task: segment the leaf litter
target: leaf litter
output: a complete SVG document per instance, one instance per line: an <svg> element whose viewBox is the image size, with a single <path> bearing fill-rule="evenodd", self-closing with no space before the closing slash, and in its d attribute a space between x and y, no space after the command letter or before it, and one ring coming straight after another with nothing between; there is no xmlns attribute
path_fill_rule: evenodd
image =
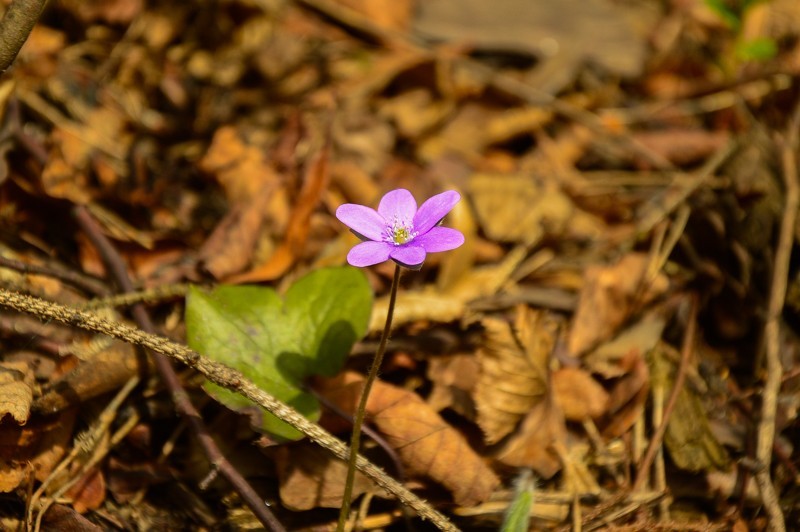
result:
<svg viewBox="0 0 800 532"><path fill-rule="evenodd" d="M49 5L0 87L0 217L0 281L3 287L78 307L116 290L105 253L70 214L84 204L121 255L163 335L197 346L204 355L236 365L276 396L302 398L310 417L345 439L367 362L386 314L391 267L377 264L359 282L359 298L342 280L330 279L299 299L290 295L303 280L342 265L355 240L333 217L342 203L374 205L386 191L404 187L420 198L455 189L463 197L446 222L467 237L462 248L430 257L421 271L403 276L385 368L368 405L366 455L467 529L498 529L508 516L535 529L565 527L780 529L800 520L797 503L798 279L793 240L781 240L796 160L799 9L794 1L641 3L592 0L572 9L559 2L374 2L362 0L234 0L212 4L117 1ZM171 398L134 347L0 311L0 489L15 502L0 514L4 528L39 525L145 529L260 525L235 488L215 476L192 431L176 422ZM179 377L223 452L289 530L332 526L341 497L343 465L284 426L263 420L214 389L184 370ZM385 492L359 476L356 527L399 529L404 515ZM203 341L196 339L264 297L269 300L258 330L240 329ZM783 285L787 306L769 315L770 293ZM175 296L177 283L195 283L186 302ZM526 480L524 505L513 494L517 476ZM353 321L346 339L327 334ZM236 302L213 296L243 289ZM763 418L774 419L774 437L765 432ZM126 307L103 314L124 321ZM750 440L769 443L758 457ZM30 515L19 509L36 492Z"/></svg>

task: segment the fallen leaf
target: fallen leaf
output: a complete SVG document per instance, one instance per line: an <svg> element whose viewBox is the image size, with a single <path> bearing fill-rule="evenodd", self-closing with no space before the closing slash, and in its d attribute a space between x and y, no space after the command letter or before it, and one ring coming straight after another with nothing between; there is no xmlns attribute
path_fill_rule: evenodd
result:
<svg viewBox="0 0 800 532"><path fill-rule="evenodd" d="M668 280L662 272L648 284L644 283L649 261L648 255L640 253L629 253L611 266L593 266L587 267L584 275L585 281L579 297L578 306L572 320L572 326L567 341L569 352L574 355L581 355L588 349L613 336L619 328L627 320L634 309L649 302L665 292L668 287Z"/></svg>
<svg viewBox="0 0 800 532"><path fill-rule="evenodd" d="M559 406L568 421L580 421L597 418L604 414L606 410L609 396L605 390L589 373L582 369L574 367L564 367L551 373L551 383L555 403Z"/></svg>
<svg viewBox="0 0 800 532"><path fill-rule="evenodd" d="M30 365L24 362L11 362L5 361L0 364L0 421L8 414L20 425L24 425L29 418L31 405L33 397L34 373Z"/></svg>
<svg viewBox="0 0 800 532"><path fill-rule="evenodd" d="M326 143L325 147L312 159L307 169L301 190L291 214L284 240L269 260L264 264L246 273L231 278L228 282L235 283L260 282L273 280L283 275L300 255L308 237L311 217L320 202L329 182L328 160L330 155L330 146Z"/></svg>
<svg viewBox="0 0 800 532"><path fill-rule="evenodd" d="M67 447L71 444L72 432L76 416L76 409L61 411L58 415L46 417L33 416L24 427L4 421L0 423L0 493L8 493L15 489L30 476L42 481L48 477L53 469L64 455Z"/></svg>
<svg viewBox="0 0 800 532"><path fill-rule="evenodd" d="M105 500L106 488L105 477L102 471L97 468L93 468L87 472L73 485L68 489L65 495L72 499L72 503L74 510L81 514L100 508Z"/></svg>
<svg viewBox="0 0 800 532"><path fill-rule="evenodd" d="M513 326L504 320L493 318L486 318L481 322L484 328L484 341L477 354L481 369L475 392L475 400L478 414L477 421L484 433L486 442L493 445L515 430L518 424L532 407L542 402L547 393L548 381L548 361L555 342L555 324L545 312L532 310L525 306L518 306L515 315L515 321Z"/></svg>
<svg viewBox="0 0 800 532"><path fill-rule="evenodd" d="M715 437L710 425L707 412L700 395L690 385L684 385L678 395L674 410L669 420L664 438L664 442L671 458L680 469L695 472L726 469L730 462L730 458L726 450ZM675 361L680 359L680 353L670 345L663 342L652 353L651 361L653 387L659 386L666 395L673 387L677 367Z"/></svg>
<svg viewBox="0 0 800 532"><path fill-rule="evenodd" d="M347 472L347 464L316 444L300 443L292 446L282 446L276 450L276 462L280 486L281 502L291 511L301 511L319 507L326 508L337 508L341 506ZM373 487L372 481L357 471L353 487L352 497L355 498Z"/></svg>
<svg viewBox="0 0 800 532"><path fill-rule="evenodd" d="M505 441L495 454L496 458L504 464L515 467L529 467L533 469L541 476L545 478L551 478L561 467L561 461L555 449L559 445L563 446L567 436L564 417L558 407L553 402L550 394L545 394L541 402L535 404L527 414L516 432Z"/></svg>
<svg viewBox="0 0 800 532"><path fill-rule="evenodd" d="M621 361L632 351L640 353L649 353L660 341L666 321L658 312L649 312L642 319L621 332L613 339L601 345L583 357L583 363L594 373L600 374L607 379L622 376L626 370L621 366Z"/></svg>
<svg viewBox="0 0 800 532"><path fill-rule="evenodd" d="M440 411L449 407L467 419L474 420L476 416L475 404L472 398L472 393L477 382L480 366L474 355L470 354L458 354L448 356L436 357L429 360L427 375L434 385L427 399L428 404L434 411Z"/></svg>
<svg viewBox="0 0 800 532"><path fill-rule="evenodd" d="M571 200L552 183L538 183L532 176L522 175L476 174L470 178L468 188L471 201L474 205L481 226L490 239L505 242L519 242L528 245L536 244L546 233L558 234L573 215L575 208Z"/></svg>
<svg viewBox="0 0 800 532"><path fill-rule="evenodd" d="M372 22L381 28L403 32L407 31L414 10L415 0L336 0L336 2L348 7L360 13L366 17Z"/></svg>
<svg viewBox="0 0 800 532"><path fill-rule="evenodd" d="M602 431L603 437L614 438L624 435L642 414L650 387L650 375L646 362L637 350L633 350L620 362L625 374L613 386L608 399L608 411L611 419Z"/></svg>
<svg viewBox="0 0 800 532"><path fill-rule="evenodd" d="M393 322L395 327L420 320L446 323L466 317L469 302L478 298L493 295L507 282L513 272L526 256L526 249L521 246L508 251L501 263L473 269L463 274L445 291L441 291L434 287L428 286L420 290L401 291L397 296ZM383 328L388 307L388 296L384 296L375 302L369 325L369 332L379 332Z"/></svg>
<svg viewBox="0 0 800 532"><path fill-rule="evenodd" d="M618 7L609 2L598 0L552 0L532 2L525 0L498 0L488 3L481 0L463 0L455 3L444 0L427 0L422 2L414 26L416 32L431 39L461 42L483 51L521 54L550 60L551 66L541 70L551 72L552 80L546 80L543 71L537 77L539 88L553 92L569 81L586 60L595 62L612 72L626 76L636 76L642 69L645 56L645 42L636 33L633 26Z"/></svg>
<svg viewBox="0 0 800 532"><path fill-rule="evenodd" d="M444 486L452 493L455 503L462 506L472 506L485 501L499 484L499 479L470 446L459 432L451 427L416 394L376 379L369 397L366 409L369 420L397 453L409 474L426 476ZM363 377L353 372L348 372L337 378L323 382L320 390L331 402L348 413L354 412L363 387Z"/></svg>

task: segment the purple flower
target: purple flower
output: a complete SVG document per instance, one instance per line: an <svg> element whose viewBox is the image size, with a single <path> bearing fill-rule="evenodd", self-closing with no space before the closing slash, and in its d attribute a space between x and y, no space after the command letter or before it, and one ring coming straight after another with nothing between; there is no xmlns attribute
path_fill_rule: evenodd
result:
<svg viewBox="0 0 800 532"><path fill-rule="evenodd" d="M396 189L383 196L376 211L368 207L356 204L343 204L336 210L336 217L353 231L363 242L353 247L348 254L347 260L350 265L358 267L370 266L391 259L402 266L413 269L419 269L424 261L427 253L446 251L457 248L464 243L463 233L451 228L439 227L438 224L460 199L459 192L449 191L431 197L418 210L416 201L410 192L404 189Z"/></svg>

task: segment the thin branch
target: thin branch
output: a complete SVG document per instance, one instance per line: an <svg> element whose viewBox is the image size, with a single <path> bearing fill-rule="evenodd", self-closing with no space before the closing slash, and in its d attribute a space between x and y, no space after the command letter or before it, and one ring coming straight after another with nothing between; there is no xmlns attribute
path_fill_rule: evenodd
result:
<svg viewBox="0 0 800 532"><path fill-rule="evenodd" d="M144 332L139 329L104 319L92 314L30 296L0 289L0 305L44 319L50 319L86 330L107 335L146 348L174 359L198 371L212 382L243 396L292 426L342 460L346 460L348 456L348 447L320 426L310 421L294 409L258 387L240 372L222 364L208 359L187 347L171 341L166 338ZM450 531L458 530L446 517L388 475L380 468L359 455L356 463L357 468L380 487L394 495L404 504L416 511L419 516L430 521L441 530Z"/></svg>
<svg viewBox="0 0 800 532"><path fill-rule="evenodd" d="M0 73L5 72L11 65L27 39L31 31L41 15L47 0L13 0L8 7L0 24Z"/></svg>
<svg viewBox="0 0 800 532"><path fill-rule="evenodd" d="M176 410L186 421L202 447L212 467L220 473L231 485L257 517L263 525L276 532L286 530L259 495L223 454L214 441L199 413L190 400L168 358L155 352L151 354L157 369L175 404ZM84 206L78 206L73 209L74 217L97 249L113 276L123 292L133 292L134 288L123 259ZM156 329L143 303L134 303L131 309L132 315L141 329L155 335Z"/></svg>
<svg viewBox="0 0 800 532"><path fill-rule="evenodd" d="M769 521L769 529L773 532L782 532L786 530L784 518L770 473L774 440L778 393L780 389L783 370L780 359L780 319L784 304L798 207L800 200L797 170L797 163L794 153L797 143L797 129L800 125L800 101L789 123L787 136L781 140L782 166L786 197L775 256L774 267L765 327L765 346L766 378L762 395L762 411L757 434L756 459L760 465L755 477Z"/></svg>
<svg viewBox="0 0 800 532"><path fill-rule="evenodd" d="M687 375L689 364L695 341L698 306L697 298L692 296L690 310L687 320L687 325L683 340L681 351L681 357L679 365L670 395L663 413L662 421L652 438L644 455L638 467L637 476L631 488L631 492L636 492L641 488L648 471L656 455L656 451L661 447L668 424L676 405Z"/></svg>

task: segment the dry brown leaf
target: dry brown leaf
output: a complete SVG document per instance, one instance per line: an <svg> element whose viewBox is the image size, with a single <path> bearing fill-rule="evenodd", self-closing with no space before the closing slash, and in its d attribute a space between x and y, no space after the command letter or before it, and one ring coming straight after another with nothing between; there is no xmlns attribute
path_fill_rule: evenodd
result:
<svg viewBox="0 0 800 532"><path fill-rule="evenodd" d="M101 469L93 468L87 472L73 485L68 490L65 495L72 499L72 503L73 507L78 513L83 514L91 510L95 510L101 506L105 500L106 488L105 477Z"/></svg>
<svg viewBox="0 0 800 532"><path fill-rule="evenodd" d="M471 270L462 275L445 291L440 291L433 287L427 287L419 291L402 291L398 294L394 314L393 324L396 326L420 320L439 322L450 322L464 317L467 312L467 304L474 299L494 295L508 280L512 273L525 257L527 251L521 246L509 251L501 263ZM369 325L370 332L378 332L383 328L388 307L388 296L384 296L375 302Z"/></svg>
<svg viewBox="0 0 800 532"><path fill-rule="evenodd" d="M456 503L462 506L472 506L486 500L499 484L499 479L483 460L468 444L462 435L452 428L416 394L377 380L367 401L367 413L369 420L396 451L409 474L426 476L441 484L451 492ZM363 384L363 377L351 372L323 383L322 393L337 406L347 412L354 412Z"/></svg>
<svg viewBox="0 0 800 532"><path fill-rule="evenodd" d="M456 355L437 357L430 359L427 374L428 378L432 381L433 387L427 401L430 407L436 411L440 411L446 408L451 408L467 419L474 420L476 415L472 393L477 381L480 368L475 356L471 354L456 354Z"/></svg>
<svg viewBox="0 0 800 532"><path fill-rule="evenodd" d="M553 402L550 394L546 394L541 402L534 405L523 421L516 433L507 439L495 455L497 459L505 464L515 467L532 467L541 477L550 478L561 468L561 461L555 449L559 445L563 446L566 439L566 428L563 415L557 406Z"/></svg>
<svg viewBox="0 0 800 532"><path fill-rule="evenodd" d="M667 277L660 273L650 284L643 284L649 262L648 255L639 253L631 253L624 256L615 264L608 266L589 266L584 275L585 281L579 297L578 307L573 318L571 330L568 339L568 351L574 355L583 354L586 350L611 337L628 318L637 305L643 305L665 292L668 287Z"/></svg>
<svg viewBox="0 0 800 532"><path fill-rule="evenodd" d="M15 489L31 475L40 481L48 477L52 470L63 456L67 447L71 441L73 427L76 416L76 409L62 411L57 416L41 417L34 417L23 427L7 421L0 422L0 493L6 493Z"/></svg>
<svg viewBox="0 0 800 532"><path fill-rule="evenodd" d="M341 506L347 467L346 463L333 456L327 451L314 444L300 443L292 446L282 446L276 449L275 461L280 481L280 495L282 504L292 511L301 511L319 507L328 508L337 508ZM355 477L352 497L356 497L372 488L373 484L361 473L357 472Z"/></svg>
<svg viewBox="0 0 800 532"><path fill-rule="evenodd" d="M611 391L608 401L608 409L611 419L608 425L603 429L602 434L606 437L613 438L618 437L627 432L637 419L641 416L649 390L650 382L649 370L645 361L638 351L633 350L620 362L626 374L617 381Z"/></svg>
<svg viewBox="0 0 800 532"><path fill-rule="evenodd" d="M478 351L481 372L475 391L475 399L478 416L477 421L484 433L487 443L494 444L515 430L522 418L536 405L542 402L547 394L548 380L548 361L555 342L555 324L545 312L534 311L524 306L518 306L516 312L515 322L513 326L504 320L493 318L481 320L485 330L483 344Z"/></svg>
<svg viewBox="0 0 800 532"><path fill-rule="evenodd" d="M621 366L621 361L633 350L640 353L647 353L657 345L660 340L665 324L665 318L657 312L650 312L639 321L623 331L612 340L601 345L583 358L583 362L590 371L606 378L621 377L625 371Z"/></svg>
<svg viewBox="0 0 800 532"><path fill-rule="evenodd" d="M552 183L537 183L531 176L491 174L476 174L469 179L468 189L482 228L491 239L503 242L520 242L532 246L547 233L559 233L575 211L572 201Z"/></svg>
<svg viewBox="0 0 800 532"><path fill-rule="evenodd" d="M264 187L252 198L247 202L232 206L228 213L217 226L201 248L199 254L200 267L210 273L218 280L240 272L249 265L252 259L264 219L264 206L271 195L273 186L271 184Z"/></svg>
<svg viewBox="0 0 800 532"><path fill-rule="evenodd" d="M24 425L28 419L33 398L34 372L30 365L24 362L5 362L0 363L0 421L8 414L15 419L17 424Z"/></svg>
<svg viewBox="0 0 800 532"><path fill-rule="evenodd" d="M298 198L290 216L285 239L266 263L246 273L234 277L228 280L234 283L259 282L273 280L284 274L292 265L302 252L308 237L311 217L321 200L329 181L328 163L330 150L328 143L311 161L307 169L304 181Z"/></svg>
<svg viewBox="0 0 800 532"><path fill-rule="evenodd" d="M708 414L708 405L704 405L700 395L693 387L684 386L679 393L673 413L669 420L664 438L664 442L672 459L679 468L694 472L725 469L730 461L728 453L715 436L710 426ZM680 357L680 353L673 347L662 341L652 354L651 363L653 374L653 386L660 386L666 395L673 387L676 370L676 362Z"/></svg>
<svg viewBox="0 0 800 532"><path fill-rule="evenodd" d="M591 418L598 418L606 412L609 395L605 390L589 373L582 369L574 367L565 367L551 373L551 383L555 403L561 408L566 419L572 421L581 421Z"/></svg>

